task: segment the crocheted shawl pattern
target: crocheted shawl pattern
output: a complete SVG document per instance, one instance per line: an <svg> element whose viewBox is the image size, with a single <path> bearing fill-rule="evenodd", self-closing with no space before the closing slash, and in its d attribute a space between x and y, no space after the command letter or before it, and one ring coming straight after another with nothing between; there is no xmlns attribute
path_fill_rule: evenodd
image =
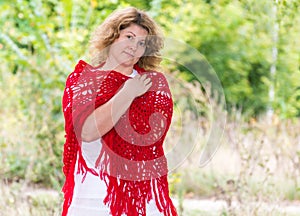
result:
<svg viewBox="0 0 300 216"><path fill-rule="evenodd" d="M80 60L72 73L68 76L62 102L65 121L65 139L63 158L63 169L66 179L62 190L64 194L63 216L67 215L68 209L71 204L75 183L74 179L76 160L78 154L78 172L84 176L89 172L97 176L107 184L107 193L103 203L108 205L113 216L127 215L132 216L146 216L146 203L154 199L159 211L163 212L165 216L178 216L169 194L167 176L168 172L167 163L163 148L163 143L171 122L173 107L172 97L166 79L162 73L146 71L135 64L134 68L140 74L147 73L147 77L152 79L152 87L143 95L134 99L130 107L110 131L101 137L102 148L94 167L88 167L81 153L81 136L82 126L86 118L98 107L110 100L130 77L124 75L116 71L104 71L99 68L94 67Z"/></svg>

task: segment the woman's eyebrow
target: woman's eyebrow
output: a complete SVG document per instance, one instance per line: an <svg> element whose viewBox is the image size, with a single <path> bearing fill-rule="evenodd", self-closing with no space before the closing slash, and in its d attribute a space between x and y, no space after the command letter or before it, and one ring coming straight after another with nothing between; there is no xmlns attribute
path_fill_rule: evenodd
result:
<svg viewBox="0 0 300 216"><path fill-rule="evenodd" d="M136 36L133 32L129 31L127 31L127 33L131 33L132 34L136 37Z"/></svg>
<svg viewBox="0 0 300 216"><path fill-rule="evenodd" d="M137 37L136 34L131 31L127 31L124 33L129 33L133 35L135 37ZM146 36L145 38L140 41L146 41Z"/></svg>

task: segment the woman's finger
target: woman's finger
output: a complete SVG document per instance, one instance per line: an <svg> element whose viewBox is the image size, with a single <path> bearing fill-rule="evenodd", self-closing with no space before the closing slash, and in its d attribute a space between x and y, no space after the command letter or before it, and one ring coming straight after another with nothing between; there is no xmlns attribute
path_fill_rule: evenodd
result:
<svg viewBox="0 0 300 216"><path fill-rule="evenodd" d="M147 78L147 74L142 74L144 75L140 75L140 80L145 80Z"/></svg>
<svg viewBox="0 0 300 216"><path fill-rule="evenodd" d="M142 77L140 76L142 75L138 74L134 76L133 79L138 79L138 80Z"/></svg>
<svg viewBox="0 0 300 216"><path fill-rule="evenodd" d="M147 78L144 80L144 84L147 84L152 81L151 80L150 78Z"/></svg>

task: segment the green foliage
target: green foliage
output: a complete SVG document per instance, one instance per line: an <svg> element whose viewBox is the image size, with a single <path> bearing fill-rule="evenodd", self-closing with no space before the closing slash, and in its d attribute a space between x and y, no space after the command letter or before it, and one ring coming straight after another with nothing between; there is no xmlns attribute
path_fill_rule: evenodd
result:
<svg viewBox="0 0 300 216"><path fill-rule="evenodd" d="M155 13L157 19L164 28L166 35L186 42L200 51L207 59L218 75L222 83L229 108L240 108L249 116L261 114L265 112L270 105L279 115L285 117L299 116L299 102L293 93L300 84L299 58L300 46L299 42L300 30L300 19L298 14L299 2L295 1L279 1L276 15L274 11L275 1L255 1L251 0L235 1L216 0L208 1L191 1L178 0L173 2L161 1L160 8L160 13ZM275 100L271 101L268 94L272 85L275 89ZM279 26L278 41L273 40L276 22ZM270 69L273 64L277 67L275 77L270 76ZM274 48L278 49L278 57L274 60L272 54Z"/></svg>

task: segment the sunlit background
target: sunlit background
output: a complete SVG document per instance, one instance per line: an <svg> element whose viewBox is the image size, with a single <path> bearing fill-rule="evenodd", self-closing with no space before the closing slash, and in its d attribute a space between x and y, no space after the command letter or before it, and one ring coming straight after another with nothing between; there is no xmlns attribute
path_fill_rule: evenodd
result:
<svg viewBox="0 0 300 216"><path fill-rule="evenodd" d="M80 58L89 62L88 45L90 34L114 9L130 6L135 6L148 12L160 25L165 36L189 45L204 56L216 73L222 85L226 101L226 108L220 106L218 110L226 115L227 121L218 151L209 163L203 167L199 166L200 153L211 132L210 106L218 107L219 102L216 95L208 100L207 94L214 91L198 81L196 77L182 65L164 59L162 63L163 69L169 79L175 106L173 121L165 147L170 152L179 139L182 144L195 143L191 152L180 165L170 171L170 188L181 216L220 215L300 215L300 209L300 52L300 2L296 0L151 0L147 1L97 0L84 1L74 0L1 0L0 5L0 71L0 211L0 215L60 215L62 196L60 192L64 179L62 171L62 154L64 139L64 121L61 108L61 100L67 75L71 72ZM216 122L224 120L216 118Z"/></svg>

